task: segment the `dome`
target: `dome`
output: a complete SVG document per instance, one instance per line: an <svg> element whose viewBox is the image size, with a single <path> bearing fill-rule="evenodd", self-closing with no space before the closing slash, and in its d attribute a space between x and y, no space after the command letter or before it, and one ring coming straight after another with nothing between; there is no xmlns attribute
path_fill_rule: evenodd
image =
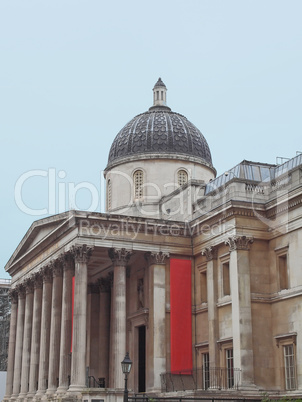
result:
<svg viewBox="0 0 302 402"><path fill-rule="evenodd" d="M109 155L107 169L112 166L125 162L128 160L148 158L167 158L190 159L206 165L213 168L210 150L206 140L200 131L184 116L178 113L173 112L170 108L166 106L166 87L160 77L153 89L154 95L154 105L146 112L136 116L120 130L113 142Z"/></svg>

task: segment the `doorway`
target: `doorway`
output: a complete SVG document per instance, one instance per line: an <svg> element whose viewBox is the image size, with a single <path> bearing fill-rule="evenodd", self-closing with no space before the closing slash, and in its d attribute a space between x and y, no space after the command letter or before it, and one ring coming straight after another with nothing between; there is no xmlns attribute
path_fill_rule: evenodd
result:
<svg viewBox="0 0 302 402"><path fill-rule="evenodd" d="M138 392L145 392L146 390L146 328L145 326L141 326L139 327L138 328Z"/></svg>

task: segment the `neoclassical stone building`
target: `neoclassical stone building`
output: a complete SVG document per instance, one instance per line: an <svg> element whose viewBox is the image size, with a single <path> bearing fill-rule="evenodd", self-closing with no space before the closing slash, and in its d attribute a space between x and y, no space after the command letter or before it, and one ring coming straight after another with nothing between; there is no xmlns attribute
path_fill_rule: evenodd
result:
<svg viewBox="0 0 302 402"><path fill-rule="evenodd" d="M130 392L169 395L173 392L185 390L186 394L261 395L264 391L274 394L302 395L302 322L301 318L302 282L302 154L281 165L273 165L244 161L217 178L208 143L199 130L183 116L166 107L166 87L160 78L154 88L153 106L146 112L134 117L118 134L112 144L105 173L107 197L107 213L70 211L34 222L7 264L6 269L12 277L11 298L12 303L6 395L5 400L31 400L68 398L115 400L121 399L124 384L121 363L127 351L134 363L128 382Z"/></svg>

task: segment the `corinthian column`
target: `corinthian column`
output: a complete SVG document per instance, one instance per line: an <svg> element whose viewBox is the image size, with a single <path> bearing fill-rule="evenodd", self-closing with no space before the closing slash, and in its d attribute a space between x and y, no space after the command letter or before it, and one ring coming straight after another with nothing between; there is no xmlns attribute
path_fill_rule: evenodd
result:
<svg viewBox="0 0 302 402"><path fill-rule="evenodd" d="M113 290L112 299L112 315L111 334L110 367L110 382L109 386L112 388L123 388L123 374L121 368L121 364L126 352L126 266L132 253L131 251L124 248L120 249L113 248L109 250L109 256L113 262L114 268Z"/></svg>
<svg viewBox="0 0 302 402"><path fill-rule="evenodd" d="M72 278L74 274L74 262L69 254L65 254L62 258L63 268L63 283L62 306L61 331L60 354L59 381L59 387L57 392L65 392L68 388L68 376L70 376L71 364L71 345L72 323Z"/></svg>
<svg viewBox="0 0 302 402"><path fill-rule="evenodd" d="M52 272L51 268L47 265L41 272L43 276L43 283L42 306L41 328L40 343L39 370L38 381L38 388L37 395L43 395L46 391L48 379L49 353L50 327L51 314L52 294Z"/></svg>
<svg viewBox="0 0 302 402"><path fill-rule="evenodd" d="M33 317L31 346L30 368L29 373L29 390L28 397L33 397L37 389L39 362L40 341L41 323L41 318L42 296L42 289L43 283L41 274L38 273L33 276L34 286L33 314Z"/></svg>
<svg viewBox="0 0 302 402"><path fill-rule="evenodd" d="M166 326L165 322L166 310L166 274L165 265L170 254L161 252L155 253L152 252L146 253L145 257L149 265L149 340L148 345L150 356L148 367L147 384L147 391L161 391L161 384L160 373L165 372L166 370Z"/></svg>
<svg viewBox="0 0 302 402"><path fill-rule="evenodd" d="M62 298L62 265L60 261L56 261L53 265L52 269L53 275L53 286L52 297L51 318L50 340L49 357L50 355L49 364L49 368L48 385L47 394L54 394L57 388L57 380L59 377L59 360L60 348L61 320Z"/></svg>
<svg viewBox="0 0 302 402"><path fill-rule="evenodd" d="M252 334L251 300L250 279L249 256L249 245L254 240L245 236L234 236L229 238L225 243L229 246L230 252L230 269L231 285L232 307L233 346L234 360L234 367L241 370L240 388L245 389L254 388L254 374Z"/></svg>
<svg viewBox="0 0 302 402"><path fill-rule="evenodd" d="M22 358L23 344L24 320L25 310L25 289L24 285L19 285L17 289L18 293L18 305L17 320L16 341L14 367L13 393L12 398L16 398L20 393L21 379Z"/></svg>
<svg viewBox="0 0 302 402"><path fill-rule="evenodd" d="M19 397L22 398L27 394L28 390L29 377L30 359L30 353L32 330L32 324L33 302L33 283L32 279L27 279L25 283L26 289L26 294L24 326L23 348L22 357L21 385L21 389Z"/></svg>
<svg viewBox="0 0 302 402"><path fill-rule="evenodd" d="M87 307L87 265L93 249L84 244L80 246L73 246L72 251L71 249L75 262L75 279L74 302L73 330L72 345L71 377L71 384L68 390L73 392L81 391L86 385L86 369L85 365L86 359L86 329Z"/></svg>
<svg viewBox="0 0 302 402"><path fill-rule="evenodd" d="M18 292L14 289L10 289L11 306L10 329L9 337L8 358L7 370L6 385L6 392L4 400L8 400L12 394L13 390L14 365L15 355L16 337L17 319L18 297Z"/></svg>

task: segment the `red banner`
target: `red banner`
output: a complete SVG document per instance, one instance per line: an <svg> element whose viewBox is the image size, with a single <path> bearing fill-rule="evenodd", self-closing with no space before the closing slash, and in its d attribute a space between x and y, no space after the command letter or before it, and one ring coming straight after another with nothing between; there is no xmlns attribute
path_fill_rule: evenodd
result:
<svg viewBox="0 0 302 402"><path fill-rule="evenodd" d="M190 372L192 369L192 317L191 284L191 260L171 259L170 262L170 309L171 307L170 318L171 344L171 372Z"/></svg>

